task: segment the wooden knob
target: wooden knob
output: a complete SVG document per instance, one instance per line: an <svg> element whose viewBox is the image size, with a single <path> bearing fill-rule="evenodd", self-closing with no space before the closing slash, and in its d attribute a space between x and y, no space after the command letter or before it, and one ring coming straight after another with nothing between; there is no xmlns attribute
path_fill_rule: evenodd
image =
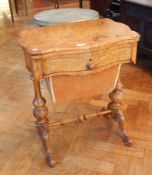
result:
<svg viewBox="0 0 152 175"><path fill-rule="evenodd" d="M96 68L95 64L92 62L92 59L90 59L87 65L87 69L90 70L92 70Z"/></svg>

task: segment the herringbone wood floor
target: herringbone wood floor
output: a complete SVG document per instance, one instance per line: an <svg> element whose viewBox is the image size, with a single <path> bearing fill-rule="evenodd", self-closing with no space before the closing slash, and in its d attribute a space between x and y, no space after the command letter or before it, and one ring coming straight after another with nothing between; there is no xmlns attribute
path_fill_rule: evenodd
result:
<svg viewBox="0 0 152 175"><path fill-rule="evenodd" d="M0 19L0 175L45 175L49 174L56 175L152 175L152 171L151 167L152 161L152 74L134 65L123 65L121 72L121 79L124 85L124 90L125 94L123 102L124 106L124 112L126 115L126 128L134 143L132 148L125 147L115 133L115 125L111 125L104 117L99 119L89 120L84 124L68 124L63 127L58 127L50 128L50 142L57 164L55 168L51 169L45 163L43 151L41 143L35 129L31 103L33 96L32 82L29 78L28 73L25 67L24 62L23 54L17 43L17 33L24 28L33 26L30 15L28 18L22 17L18 18L14 26L9 20ZM74 102L59 105L51 107L51 102L49 102L49 95L45 88L43 88L44 95L47 99L47 104L49 108L49 117L51 121L61 118L71 117L79 111L89 113L99 110L103 101L95 99L95 100L88 99L78 100ZM107 101L109 97L105 96L103 100Z"/></svg>

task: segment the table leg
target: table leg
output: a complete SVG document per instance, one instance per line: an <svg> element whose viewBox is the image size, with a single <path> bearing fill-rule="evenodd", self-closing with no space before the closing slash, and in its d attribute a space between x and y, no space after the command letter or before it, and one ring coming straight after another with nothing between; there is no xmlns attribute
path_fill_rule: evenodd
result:
<svg viewBox="0 0 152 175"><path fill-rule="evenodd" d="M122 90L122 85L120 81L118 79L118 81L115 88L114 89L109 95L109 97L111 100L111 101L108 105L108 109L112 111L111 116L118 124L119 132L120 136L122 140L126 146L132 146L132 142L128 137L125 132L124 123L124 119L125 119L121 109L121 99L123 95Z"/></svg>
<svg viewBox="0 0 152 175"><path fill-rule="evenodd" d="M18 14L18 0L14 0L15 8L16 14Z"/></svg>
<svg viewBox="0 0 152 175"><path fill-rule="evenodd" d="M82 8L83 8L83 0L79 0L79 7Z"/></svg>
<svg viewBox="0 0 152 175"><path fill-rule="evenodd" d="M59 4L58 0L55 0L55 8L59 8Z"/></svg>
<svg viewBox="0 0 152 175"><path fill-rule="evenodd" d="M46 155L46 159L50 167L53 167L55 165L55 161L53 160L52 155L49 144L49 121L47 117L48 111L47 107L46 106L46 101L43 97L41 93L40 87L40 83L41 82L33 80L34 85L35 97L33 101L34 108L33 110L33 114L37 120L36 122L35 122L38 133L40 136L41 141L42 139L43 146L45 150Z"/></svg>
<svg viewBox="0 0 152 175"><path fill-rule="evenodd" d="M28 16L28 9L27 4L27 0L24 1L25 6L26 16Z"/></svg>
<svg viewBox="0 0 152 175"><path fill-rule="evenodd" d="M11 15L12 21L14 24L14 20L13 9L11 0L7 1L9 2L9 6Z"/></svg>

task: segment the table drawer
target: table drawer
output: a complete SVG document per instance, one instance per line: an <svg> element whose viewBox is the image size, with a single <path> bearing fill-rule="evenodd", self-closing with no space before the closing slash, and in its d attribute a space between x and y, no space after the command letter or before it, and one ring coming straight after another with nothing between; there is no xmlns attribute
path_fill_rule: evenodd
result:
<svg viewBox="0 0 152 175"><path fill-rule="evenodd" d="M99 50L93 51L90 53L70 54L52 56L49 57L51 58L47 58L42 61L42 66L44 75L52 74L53 73L70 72L74 72L85 71L99 68L103 66L109 65L114 63L118 63L121 61L130 61L131 57L131 48L129 47L127 48L121 48L117 49L111 48L113 49Z"/></svg>

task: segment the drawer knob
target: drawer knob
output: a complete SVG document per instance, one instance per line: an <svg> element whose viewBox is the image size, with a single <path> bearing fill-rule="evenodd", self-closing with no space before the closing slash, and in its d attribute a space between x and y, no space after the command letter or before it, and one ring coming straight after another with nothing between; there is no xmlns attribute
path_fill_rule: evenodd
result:
<svg viewBox="0 0 152 175"><path fill-rule="evenodd" d="M92 70L96 68L95 64L92 62L92 59L89 59L89 62L87 64L87 68L88 70Z"/></svg>

